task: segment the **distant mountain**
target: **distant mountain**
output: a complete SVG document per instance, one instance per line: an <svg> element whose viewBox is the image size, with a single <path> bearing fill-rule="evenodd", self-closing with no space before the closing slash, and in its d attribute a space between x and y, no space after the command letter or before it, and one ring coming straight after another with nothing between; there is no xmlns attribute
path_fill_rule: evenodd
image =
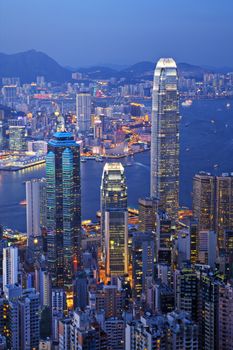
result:
<svg viewBox="0 0 233 350"><path fill-rule="evenodd" d="M0 53L0 77L19 77L23 83L35 81L36 76L43 75L47 81L52 81L63 82L71 80L71 72L61 66L53 59L47 55L41 52L34 50L24 52L15 54L8 54Z"/></svg>
<svg viewBox="0 0 233 350"><path fill-rule="evenodd" d="M0 53L0 78L5 77L20 77L22 83L35 81L37 75L43 75L47 81L56 81L60 83L70 81L72 72L77 71L86 75L88 80L95 79L124 78L126 83L133 83L138 81L141 79L153 79L153 74L156 62L143 61L130 66L126 68L118 66L110 65L107 66L99 65L91 67L81 68L75 69L68 66L64 68L53 59L44 53L34 50L9 55L9 54ZM202 80L204 72L226 72L227 68L221 69L205 67L201 67L185 63L178 63L178 68L180 75L186 78L194 78L200 80ZM232 69L227 70L232 72Z"/></svg>
<svg viewBox="0 0 233 350"><path fill-rule="evenodd" d="M118 71L108 67L98 66L92 66L94 67L84 68L80 68L79 67L78 72L88 75L89 78L94 79L107 79L113 77L118 77L119 73Z"/></svg>

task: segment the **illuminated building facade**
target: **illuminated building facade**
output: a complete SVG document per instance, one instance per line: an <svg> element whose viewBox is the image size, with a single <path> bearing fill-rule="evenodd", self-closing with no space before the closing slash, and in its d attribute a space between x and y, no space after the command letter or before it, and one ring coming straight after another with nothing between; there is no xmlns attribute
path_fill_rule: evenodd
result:
<svg viewBox="0 0 233 350"><path fill-rule="evenodd" d="M25 126L21 125L10 125L9 128L9 149L12 151L19 151L26 150L25 134L26 130L25 131Z"/></svg>
<svg viewBox="0 0 233 350"><path fill-rule="evenodd" d="M155 231L156 226L157 214L157 207L158 201L152 198L140 198L138 202L139 206L139 231L144 232Z"/></svg>
<svg viewBox="0 0 233 350"><path fill-rule="evenodd" d="M106 273L107 276L116 275L123 275L127 273L128 269L128 221L127 198L127 189L124 168L121 163L106 163L103 170L101 186L101 224L102 246L102 256L105 263Z"/></svg>
<svg viewBox="0 0 233 350"><path fill-rule="evenodd" d="M91 95L88 93L84 92L82 93L78 93L76 97L76 110L77 120L79 128L79 131L82 133L88 132L91 126Z"/></svg>
<svg viewBox="0 0 233 350"><path fill-rule="evenodd" d="M151 144L151 188L150 193L151 197L159 199L160 207L173 217L176 217L176 212L179 206L179 103L178 80L177 66L174 60L170 58L163 58L158 61L154 74L152 101L152 121Z"/></svg>
<svg viewBox="0 0 233 350"><path fill-rule="evenodd" d="M132 250L133 284L133 293L134 297L140 300L143 291L145 291L146 283L146 277L154 277L154 255L155 251L154 242L154 237L153 233L149 232L134 232L132 240Z"/></svg>
<svg viewBox="0 0 233 350"><path fill-rule="evenodd" d="M77 266L77 262L80 258L81 232L81 198L80 175L80 150L71 133L65 132L57 132L48 145L48 153L46 159L47 202L48 254L49 267L52 277L53 286L60 287L64 287L68 290L72 288L72 278Z"/></svg>
<svg viewBox="0 0 233 350"><path fill-rule="evenodd" d="M6 285L18 283L18 248L16 247L11 246L9 247L3 248L3 288L4 292L5 290Z"/></svg>
<svg viewBox="0 0 233 350"><path fill-rule="evenodd" d="M34 237L41 235L41 220L43 216L43 213L46 208L46 201L44 201L44 196L46 189L46 183L45 179L33 179L30 181L26 181L26 198L27 206L26 210L27 226L27 237L33 236Z"/></svg>
<svg viewBox="0 0 233 350"><path fill-rule="evenodd" d="M225 230L233 230L233 175L226 173L216 177L208 173L201 173L194 176L193 183L193 216L198 219L198 224L199 230L207 230L216 231L217 235L218 247L220 249L225 248L224 235Z"/></svg>
<svg viewBox="0 0 233 350"><path fill-rule="evenodd" d="M215 209L214 205L215 191L215 184L214 177L207 173L202 172L201 174L196 174L193 179L193 213L194 217L198 219L198 226L199 230L214 230L214 223Z"/></svg>
<svg viewBox="0 0 233 350"><path fill-rule="evenodd" d="M217 235L218 245L219 248L225 248L224 239L224 230L233 230L233 175L227 173L220 176L216 177L216 208L215 223Z"/></svg>

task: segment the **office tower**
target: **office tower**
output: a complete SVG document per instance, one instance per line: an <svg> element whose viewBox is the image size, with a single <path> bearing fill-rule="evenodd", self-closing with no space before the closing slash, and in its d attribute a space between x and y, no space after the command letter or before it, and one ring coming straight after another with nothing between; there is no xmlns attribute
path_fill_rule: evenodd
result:
<svg viewBox="0 0 233 350"><path fill-rule="evenodd" d="M175 298L176 308L183 311L188 312L191 316L192 320L197 321L198 317L198 280L196 272L190 268L186 267L180 270L175 270L174 275L174 282Z"/></svg>
<svg viewBox="0 0 233 350"><path fill-rule="evenodd" d="M216 234L214 231L204 230L206 231L203 230L199 231L198 246L198 259L199 263L206 265L208 265L213 269L214 269L216 260L216 256L217 238Z"/></svg>
<svg viewBox="0 0 233 350"><path fill-rule="evenodd" d="M147 277L154 277L154 261L155 257L154 254L155 250L154 243L154 235L150 232L144 233L146 232L134 232L132 240L132 266L133 288L133 296L138 299L142 298L141 297L143 292L145 292L146 280Z"/></svg>
<svg viewBox="0 0 233 350"><path fill-rule="evenodd" d="M196 174L193 179L193 213L194 217L198 219L198 226L199 230L214 230L215 226L214 222L215 212L215 207L214 203L215 199L215 184L214 177L208 173L201 172L200 174Z"/></svg>
<svg viewBox="0 0 233 350"><path fill-rule="evenodd" d="M198 219L198 224L199 230L208 230L215 231L217 234L218 248L221 249L225 248L224 239L224 230L233 230L233 178L232 174L225 173L220 176L216 177L213 176L208 173L201 173L194 176L193 183L193 216Z"/></svg>
<svg viewBox="0 0 233 350"><path fill-rule="evenodd" d="M101 186L101 225L102 247L102 254L105 265L106 276L123 275L127 273L128 269L128 222L127 199L127 189L124 169L121 163L106 163L103 170Z"/></svg>
<svg viewBox="0 0 233 350"><path fill-rule="evenodd" d="M199 343L201 349L210 350L218 350L218 340L219 330L218 332L219 324L218 314L219 302L219 288L222 284L221 278L219 281L212 273L202 273L200 277L199 286Z"/></svg>
<svg viewBox="0 0 233 350"><path fill-rule="evenodd" d="M189 222L189 226L190 242L190 260L191 264L195 264L197 263L198 255L198 220L193 218L191 218Z"/></svg>
<svg viewBox="0 0 233 350"><path fill-rule="evenodd" d="M150 198L140 198L138 202L139 206L138 205L139 211L139 231L144 232L148 232L155 231L156 227L157 216L158 202L156 199Z"/></svg>
<svg viewBox="0 0 233 350"><path fill-rule="evenodd" d="M224 241L224 230L233 230L233 174L226 173L221 176L216 177L216 213L215 217L216 221L215 222L217 235L218 245L219 248L225 248Z"/></svg>
<svg viewBox="0 0 233 350"><path fill-rule="evenodd" d="M157 221L156 234L156 259L158 263L164 263L170 265L172 262L171 252L172 250L172 236L173 232L172 227L172 221L162 214Z"/></svg>
<svg viewBox="0 0 233 350"><path fill-rule="evenodd" d="M3 290L4 290L6 285L10 284L14 284L18 282L18 248L16 247L10 246L12 247L3 248Z"/></svg>
<svg viewBox="0 0 233 350"><path fill-rule="evenodd" d="M176 217L176 212L179 206L179 102L177 66L174 60L170 58L163 58L158 61L154 74L152 101L152 121L151 144L151 186L150 193L151 197L159 199L160 207L173 217Z"/></svg>
<svg viewBox="0 0 233 350"><path fill-rule="evenodd" d="M43 219L43 214L46 207L46 202L45 198L46 190L46 179L34 179L26 182L26 198L27 206L26 210L27 226L27 234L28 238L32 236L32 237L41 236L41 222Z"/></svg>
<svg viewBox="0 0 233 350"><path fill-rule="evenodd" d="M26 132L25 127L24 125L10 125L9 128L9 149L12 151L24 151L26 150L26 146L25 133Z"/></svg>
<svg viewBox="0 0 233 350"><path fill-rule="evenodd" d="M233 344L233 287L229 285L224 285L219 288L219 307L218 311L219 315L219 337L218 335L219 341L218 348L221 349L228 350L232 350Z"/></svg>
<svg viewBox="0 0 233 350"><path fill-rule="evenodd" d="M75 141L71 133L65 132L57 132L48 144L48 153L46 159L47 204L47 224L48 234L47 238L48 246L48 255L49 271L51 274L53 286L60 287L65 287L67 291L72 289L72 281L74 273L77 268L77 263L80 263L81 231L81 205L80 170L80 154L79 147Z"/></svg>
<svg viewBox="0 0 233 350"><path fill-rule="evenodd" d="M91 95L88 93L84 92L82 93L78 93L76 96L76 110L77 120L79 128L79 132L84 133L88 132L91 126Z"/></svg>

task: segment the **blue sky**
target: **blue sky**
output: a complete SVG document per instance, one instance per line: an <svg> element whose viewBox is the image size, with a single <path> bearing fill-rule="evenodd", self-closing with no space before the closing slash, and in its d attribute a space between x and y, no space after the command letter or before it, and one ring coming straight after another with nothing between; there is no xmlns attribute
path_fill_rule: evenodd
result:
<svg viewBox="0 0 233 350"><path fill-rule="evenodd" d="M80 66L104 63L123 64L130 64L145 60L155 61L162 56L173 56L177 61L217 66L233 66L233 0L110 0L0 0L0 52L11 53L33 49L45 52L64 65Z"/></svg>

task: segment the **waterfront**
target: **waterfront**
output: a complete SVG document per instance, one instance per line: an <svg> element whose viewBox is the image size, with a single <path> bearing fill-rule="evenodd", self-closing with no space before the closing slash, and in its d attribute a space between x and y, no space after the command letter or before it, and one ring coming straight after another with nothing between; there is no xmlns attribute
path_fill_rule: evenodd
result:
<svg viewBox="0 0 233 350"><path fill-rule="evenodd" d="M215 173L229 172L233 171L233 161L232 157L233 147L233 100L199 100L194 102L190 108L181 108L181 113L180 143L181 147L180 184L180 204L191 206L192 179L193 175L198 171L203 170ZM25 231L26 221L26 207L20 205L19 202L25 199L25 188L24 181L34 178L45 176L45 167L42 165L33 168L29 168L18 172L0 172L0 223L10 227L21 231ZM99 199L102 170L104 163L89 160L85 163L81 163L82 179L82 215L83 219L90 218L94 220L96 211L99 209ZM126 167L126 174L128 186L128 200L129 206L137 206L137 199L141 196L145 196L149 194L149 182L150 156L148 151L135 155L132 165ZM127 164L128 160L122 159L123 164ZM230 103L230 108L225 107L227 103Z"/></svg>

